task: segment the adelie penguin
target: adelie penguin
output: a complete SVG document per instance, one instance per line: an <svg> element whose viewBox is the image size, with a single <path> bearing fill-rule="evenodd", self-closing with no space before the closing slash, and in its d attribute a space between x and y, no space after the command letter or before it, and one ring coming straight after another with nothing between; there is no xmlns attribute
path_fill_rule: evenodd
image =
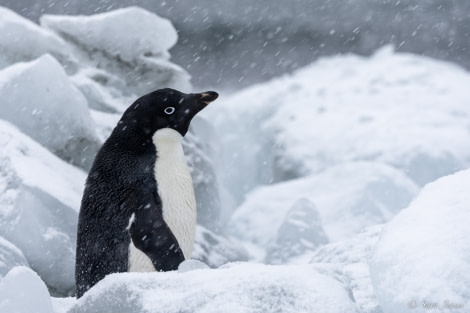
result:
<svg viewBox="0 0 470 313"><path fill-rule="evenodd" d="M76 271L77 297L81 297L90 288L110 273L144 271L165 271L176 270L181 262L191 257L195 237L196 219L196 203L192 181L182 147L182 138L187 132L192 118L199 112L218 97L217 92L210 91L201 93L187 94L171 89L161 89L148 94L138 99L127 109L111 134L98 153L88 176L82 200L78 224L76 260Z"/></svg>

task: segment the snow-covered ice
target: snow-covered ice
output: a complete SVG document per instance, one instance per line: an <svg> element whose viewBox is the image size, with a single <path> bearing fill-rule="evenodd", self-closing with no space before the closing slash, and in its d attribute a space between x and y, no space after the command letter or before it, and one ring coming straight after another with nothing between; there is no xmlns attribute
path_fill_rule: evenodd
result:
<svg viewBox="0 0 470 313"><path fill-rule="evenodd" d="M308 199L317 207L325 232L330 241L335 241L346 238L360 231L365 227L388 221L403 208L407 206L418 190L416 184L404 174L390 166L372 162L343 163L327 169L316 175L267 186L260 187L247 195L247 200L234 212L230 225L230 231L234 236L248 240L261 246L265 246L277 233L288 211L296 201L302 198Z"/></svg>
<svg viewBox="0 0 470 313"><path fill-rule="evenodd" d="M211 267L215 268L227 263L235 261L246 261L249 259L249 255L242 244L227 237L222 234L217 234L201 225L197 225L194 249L192 256L193 259L198 260Z"/></svg>
<svg viewBox="0 0 470 313"><path fill-rule="evenodd" d="M205 269L209 269L209 267L206 263L196 260L192 259L190 259L182 262L178 267L178 272L182 273L191 271L196 270Z"/></svg>
<svg viewBox="0 0 470 313"><path fill-rule="evenodd" d="M177 41L177 33L170 21L138 7L128 7L104 13L88 16L71 16L45 15L41 17L40 22L41 26L54 32L63 38L73 52L82 68L88 67L101 69L122 80L125 92L141 95L162 87L172 87L187 92L191 90L190 77L182 68L169 61L170 55L168 51ZM108 80L99 82L106 85Z"/></svg>
<svg viewBox="0 0 470 313"><path fill-rule="evenodd" d="M242 199L245 191L260 183L285 180L318 172L336 164L351 161L375 161L388 164L403 171L420 185L467 167L470 163L470 134L468 130L470 88L470 75L456 65L410 54L394 53L388 48L384 48L369 58L352 55L324 58L292 74L244 90L233 95L211 111L216 127L225 142L228 184L238 195L238 200ZM239 171L240 166L248 170Z"/></svg>
<svg viewBox="0 0 470 313"><path fill-rule="evenodd" d="M437 310L448 312L468 312L470 305L470 240L468 223L470 219L470 194L468 188L470 184L470 170L465 170L438 180L425 186L416 199L386 226L375 248L370 265L371 275L377 297L382 308L385 313L403 312L412 308L414 312L429 312L432 305L437 305Z"/></svg>
<svg viewBox="0 0 470 313"><path fill-rule="evenodd" d="M350 238L324 245L312 252L300 256L289 261L294 264L302 264L308 262L315 264L322 263L326 263L332 266L340 276L348 285L355 302L362 313L383 313L380 307L374 291L369 270L369 263L374 248L383 228L383 225L375 225Z"/></svg>
<svg viewBox="0 0 470 313"><path fill-rule="evenodd" d="M309 312L350 313L359 312L355 304L350 297L348 290L341 282L323 273L313 265L279 266L244 263L236 263L217 269L197 269L193 271L139 274L135 273L113 274L108 276L85 294L70 311L74 313L112 312L116 313L125 312L146 313L169 312L193 312L216 313L223 312L252 313L279 312L288 313Z"/></svg>
<svg viewBox="0 0 470 313"><path fill-rule="evenodd" d="M112 113L123 112L132 101L133 97L124 91L126 90L125 83L122 79L105 71L93 68L86 68L80 70L70 78L74 84L83 94L86 98L90 109L98 110L103 112Z"/></svg>
<svg viewBox="0 0 470 313"><path fill-rule="evenodd" d="M36 60L26 63L18 63L0 71L0 92L2 99L0 114L0 118L15 124L23 132L34 139L65 160L70 161L74 164L87 168L91 167L91 163L100 143L97 137L94 124L87 107L87 101L80 91L72 84L59 62L49 55L44 55Z"/></svg>
<svg viewBox="0 0 470 313"><path fill-rule="evenodd" d="M54 313L65 313L69 312L69 309L75 304L76 300L75 296L71 297L65 297L67 298L59 297L52 297L51 299Z"/></svg>
<svg viewBox="0 0 470 313"><path fill-rule="evenodd" d="M384 226L383 224L378 224L365 229L356 235L340 241L327 244L319 248L314 251L303 256L303 258L294 263L304 263L307 257L307 262L316 263L340 263L345 264L362 263L366 263L368 264L373 252L375 246L378 240Z"/></svg>
<svg viewBox="0 0 470 313"><path fill-rule="evenodd" d="M303 254L307 251L313 251L318 247L327 243L328 239L324 231L316 206L310 201L303 197L295 202L286 214L283 222L280 226L276 235L273 239L268 248L266 253L265 262L269 264L282 264L287 263L292 259L297 257Z"/></svg>
<svg viewBox="0 0 470 313"><path fill-rule="evenodd" d="M167 51L177 42L177 33L171 22L139 7L129 7L124 9L118 9L110 12L98 14L91 16L63 16L45 15L41 17L41 26L51 29L59 33L67 36L72 40L86 47L91 50L99 50L120 58L124 61L129 62L141 56L155 56L166 55Z"/></svg>
<svg viewBox="0 0 470 313"><path fill-rule="evenodd" d="M206 119L196 116L192 121L188 132L185 136L183 142L183 146L192 177L197 198L198 224L214 230L219 229L222 224L227 221L230 209L233 209L228 201L222 201L224 191L219 177L222 170L222 157L220 153L222 146L216 135L216 131Z"/></svg>
<svg viewBox="0 0 470 313"><path fill-rule="evenodd" d="M0 7L0 31L1 35L0 46L0 70L17 62L31 61L39 57L44 54L48 53L53 55L65 64L73 60L64 41L53 33L40 27L36 24L29 20L4 7Z"/></svg>
<svg viewBox="0 0 470 313"><path fill-rule="evenodd" d="M0 120L0 191L0 235L21 249L29 264L43 279L52 290L61 294L72 292L74 288L74 269L76 230L76 226L80 201L85 179L84 172L63 161L27 136L23 134L11 124Z"/></svg>
<svg viewBox="0 0 470 313"><path fill-rule="evenodd" d="M50 297L46 286L39 276L35 272L28 268L23 266L19 266L12 269L0 282L0 313L54 313Z"/></svg>
<svg viewBox="0 0 470 313"><path fill-rule="evenodd" d="M28 266L28 263L25 257L19 248L18 248L13 244L4 238L0 236L0 280L4 276L13 268L17 266ZM2 189L0 186L0 190Z"/></svg>

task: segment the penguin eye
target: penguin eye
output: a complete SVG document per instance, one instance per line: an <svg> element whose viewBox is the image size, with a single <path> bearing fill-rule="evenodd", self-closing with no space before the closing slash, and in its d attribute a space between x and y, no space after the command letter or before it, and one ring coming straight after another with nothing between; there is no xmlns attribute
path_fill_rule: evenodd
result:
<svg viewBox="0 0 470 313"><path fill-rule="evenodd" d="M164 109L164 112L168 115L170 115L174 113L175 112L175 108L173 107L168 107Z"/></svg>

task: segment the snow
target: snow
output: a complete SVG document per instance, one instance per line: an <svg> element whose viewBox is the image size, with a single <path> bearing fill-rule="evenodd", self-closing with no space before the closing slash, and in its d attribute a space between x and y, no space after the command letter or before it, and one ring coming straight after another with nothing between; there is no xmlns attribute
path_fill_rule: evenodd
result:
<svg viewBox="0 0 470 313"><path fill-rule="evenodd" d="M54 313L65 313L69 312L69 309L74 305L76 301L76 297L58 298L52 297L51 299Z"/></svg>
<svg viewBox="0 0 470 313"><path fill-rule="evenodd" d="M130 7L123 9L118 9L110 12L98 14L91 16L63 16L45 15L40 18L41 26L49 29L66 36L91 50L99 50L111 55L118 57L124 61L129 62L141 56L156 56L165 55L168 50L177 42L177 32L169 20L162 18L139 7Z"/></svg>
<svg viewBox="0 0 470 313"><path fill-rule="evenodd" d="M179 89L186 92L191 91L190 77L182 68L169 61L170 55L168 51L177 41L177 33L170 21L138 7L129 7L104 13L87 16L71 16L45 15L40 18L41 26L53 32L65 41L77 60L75 67L80 68L74 72L86 73L89 79L95 79L100 84L104 86L117 83L123 87L120 91L122 96L136 95L140 96L157 89L167 87ZM101 77L95 76L96 69L101 70ZM87 88L92 88L89 83ZM80 84L83 90L84 84Z"/></svg>
<svg viewBox="0 0 470 313"><path fill-rule="evenodd" d="M260 264L240 263L233 263L218 269L199 269L187 272L173 272L140 274L130 273L109 275L83 296L71 310L76 313L85 312L134 312L138 313L163 312L247 312L311 312L329 312L333 313L358 312L356 307L343 284L337 280L324 274L312 265L286 266L269 266Z"/></svg>
<svg viewBox="0 0 470 313"><path fill-rule="evenodd" d="M7 240L0 236L0 280L4 276L13 268L17 266L28 266L28 263L26 259L20 249Z"/></svg>
<svg viewBox="0 0 470 313"><path fill-rule="evenodd" d="M364 263L368 264L375 246L383 229L384 225L380 224L366 228L358 234L352 237L320 247L313 252L306 255L311 263L342 263L347 264L360 263Z"/></svg>
<svg viewBox="0 0 470 313"><path fill-rule="evenodd" d="M202 262L197 260L190 259L182 262L178 267L178 272L182 273L191 271L196 270L205 269L209 269L209 266L206 264Z"/></svg>
<svg viewBox="0 0 470 313"><path fill-rule="evenodd" d="M92 117L95 122L98 135L103 142L108 138L115 126L116 126L122 115L117 113L111 113L90 109L90 113Z"/></svg>
<svg viewBox="0 0 470 313"><path fill-rule="evenodd" d="M369 269L369 262L375 245L383 228L383 225L377 225L368 228L353 237L337 242L327 244L315 250L314 252L306 253L291 261L292 264L302 264L309 261L314 264L322 263L331 265L340 276L343 281L347 282L348 286L351 290L351 294L361 311L365 313L381 313L382 311L376 298L371 279Z"/></svg>
<svg viewBox="0 0 470 313"><path fill-rule="evenodd" d="M327 243L328 239L324 231L317 209L313 203L307 199L301 198L293 204L287 213L282 225L279 228L278 232L267 250L265 262L269 264L283 264L298 256L303 254L307 251L311 251L320 246Z"/></svg>
<svg viewBox="0 0 470 313"><path fill-rule="evenodd" d="M387 221L407 205L418 191L418 187L405 175L392 167L378 163L368 162L359 162L355 163L346 163L329 168L319 174L308 177L271 185L260 187L248 194L246 200L234 213L229 227L232 235L252 242L264 247L277 233L288 211L297 200L304 198L316 205L326 234L330 241L335 241L346 238L361 231L363 228Z"/></svg>
<svg viewBox="0 0 470 313"><path fill-rule="evenodd" d="M374 161L387 164L403 171L421 186L437 178L468 167L470 158L470 135L468 131L468 121L470 110L467 100L470 96L470 77L466 71L451 64L405 53L394 53L388 48L384 48L369 58L352 55L324 58L292 74L238 92L210 111L226 149L225 155L229 188L237 193L238 201L242 201L244 193L260 183L264 184L308 175L340 163L355 161ZM238 171L241 166L247 171Z"/></svg>
<svg viewBox="0 0 470 313"><path fill-rule="evenodd" d="M66 163L27 136L23 134L15 127L7 122L0 120L0 144L2 147L0 154L0 159L2 163L2 175L17 175L18 179L12 179L6 185L7 188L16 183L17 184L20 179L21 183L26 184L33 188L37 188L54 197L74 210L78 212L81 195L83 191L86 174L81 170ZM47 177L47 183L43 180Z"/></svg>
<svg viewBox="0 0 470 313"><path fill-rule="evenodd" d="M60 159L31 139L23 134L11 124L0 120L0 179L0 235L9 241L21 250L30 266L39 274L51 289L60 293L68 293L74 290L74 269L76 230L76 226L80 201L85 179L85 173Z"/></svg>
<svg viewBox="0 0 470 313"><path fill-rule="evenodd" d="M41 279L35 272L28 268L23 266L19 266L12 269L0 282L0 313L29 313L33 312L38 313L53 313L52 303L47 289L44 283Z"/></svg>
<svg viewBox="0 0 470 313"><path fill-rule="evenodd" d="M216 131L212 126L209 121L203 118L196 116L192 121L189 131L185 136L183 142L183 146L186 158L190 169L197 198L197 213L198 224L210 229L217 230L227 221L229 212L232 208L228 201L222 201L224 192L223 187L219 182L222 169L222 157L220 154L221 144L215 135Z"/></svg>
<svg viewBox="0 0 470 313"><path fill-rule="evenodd" d="M197 260L211 267L215 268L227 263L235 261L247 261L249 258L248 253L242 244L238 243L232 239L227 237L222 234L217 234L201 225L198 225L196 229L196 236L193 254L192 255L193 261Z"/></svg>
<svg viewBox="0 0 470 313"><path fill-rule="evenodd" d="M2 39L0 42L0 70L17 62L30 61L35 59L46 53L50 53L65 63L72 61L66 45L64 41L53 33L44 29L27 19L4 7L0 7L0 32L2 35Z"/></svg>
<svg viewBox="0 0 470 313"><path fill-rule="evenodd" d="M74 86L68 78L61 65L51 55L45 55L29 63L18 63L0 71L0 92L2 99L0 114L0 118L13 123L25 133L64 159L82 167L89 168L100 143L97 138L95 127L88 110L86 99Z"/></svg>
<svg viewBox="0 0 470 313"><path fill-rule="evenodd" d="M74 84L83 94L86 98L89 108L92 109L108 113L112 113L123 112L132 101L132 97L123 95L123 90L125 90L125 83L119 78L104 71L92 68L86 68L77 72L71 79ZM106 82L104 87L100 82L102 83Z"/></svg>
<svg viewBox="0 0 470 313"><path fill-rule="evenodd" d="M468 222L470 218L470 195L468 188L470 181L470 170L465 170L438 180L425 186L416 199L386 226L376 246L370 265L371 275L377 297L384 312L389 313L408 310L410 306L415 306L413 312L429 312L430 307L426 305L437 304L438 308L450 312L463 312L470 307L470 242ZM446 302L456 306L446 308Z"/></svg>

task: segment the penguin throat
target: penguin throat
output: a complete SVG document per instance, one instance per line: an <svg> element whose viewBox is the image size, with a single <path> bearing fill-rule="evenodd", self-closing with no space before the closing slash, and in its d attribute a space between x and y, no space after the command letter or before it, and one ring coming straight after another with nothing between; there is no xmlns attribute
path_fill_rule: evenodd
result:
<svg viewBox="0 0 470 313"><path fill-rule="evenodd" d="M194 243L196 226L196 202L193 184L191 176L183 150L181 134L175 130L168 128L157 130L153 136L153 140L157 153L154 172L157 185L157 190L162 202L162 212L164 220L177 240L180 247L186 259L190 259L192 252Z"/></svg>
<svg viewBox="0 0 470 313"><path fill-rule="evenodd" d="M164 129L160 129L155 132L152 138L155 145L170 144L181 144L183 136L177 131L171 128L162 128Z"/></svg>

